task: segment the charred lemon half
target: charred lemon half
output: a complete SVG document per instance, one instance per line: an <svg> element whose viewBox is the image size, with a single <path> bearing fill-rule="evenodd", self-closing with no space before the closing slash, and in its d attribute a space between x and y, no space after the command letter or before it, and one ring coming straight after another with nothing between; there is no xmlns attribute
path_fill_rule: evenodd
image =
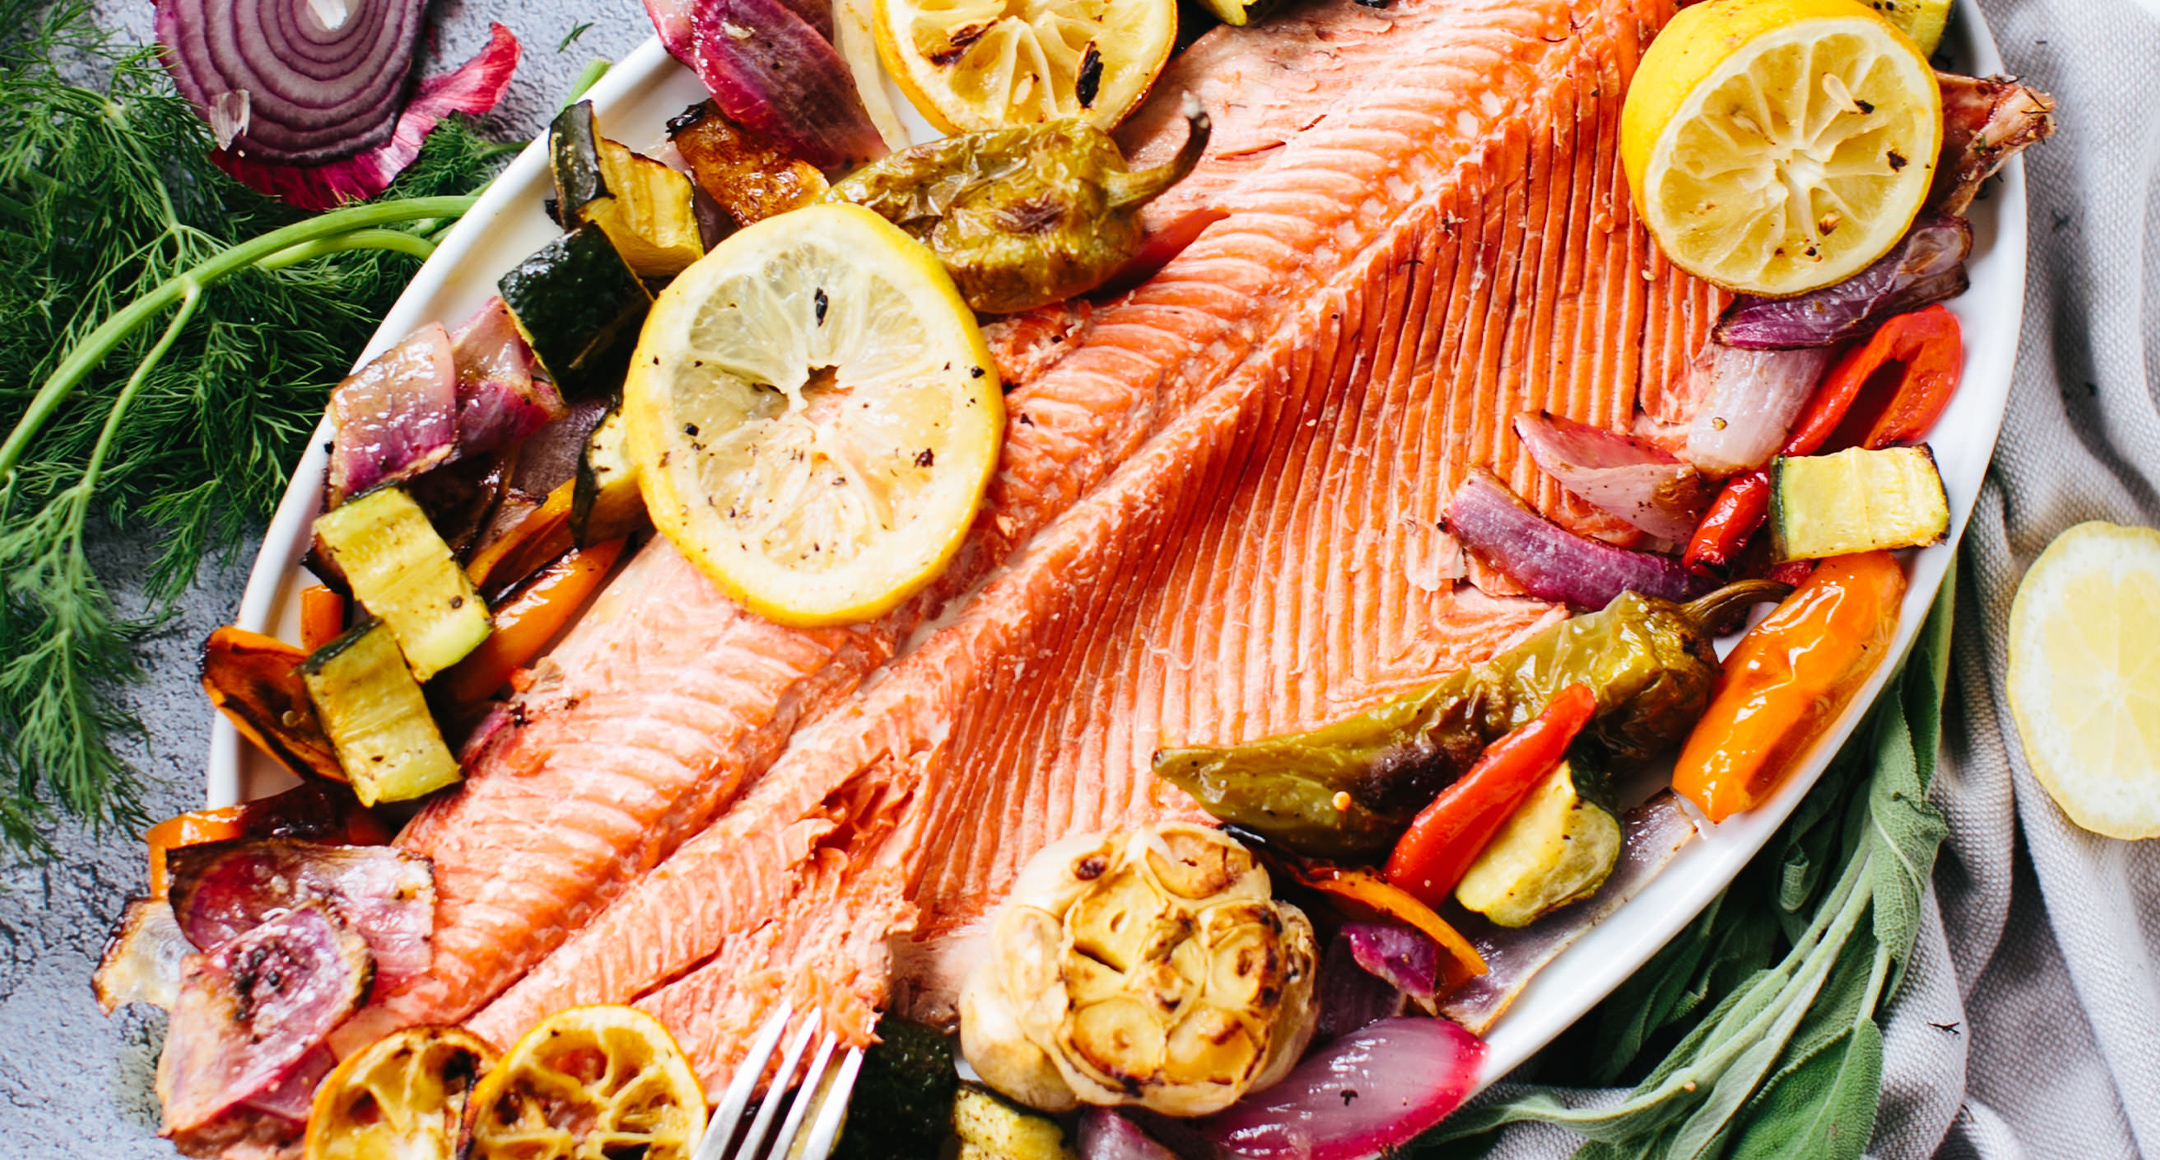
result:
<svg viewBox="0 0 2160 1160"><path fill-rule="evenodd" d="M458 1154L464 1112L477 1080L497 1061L493 1048L474 1034L457 1027L414 1027L398 1031L345 1059L317 1088L305 1135L305 1160L450 1160Z"/></svg>
<svg viewBox="0 0 2160 1160"><path fill-rule="evenodd" d="M589 1006L565 1010L547 1018L521 1038L475 1089L469 1121L472 1160L597 1160L634 1155L646 1160L688 1160L703 1130L707 1110L701 1086L674 1038L656 1019L630 1007Z"/></svg>

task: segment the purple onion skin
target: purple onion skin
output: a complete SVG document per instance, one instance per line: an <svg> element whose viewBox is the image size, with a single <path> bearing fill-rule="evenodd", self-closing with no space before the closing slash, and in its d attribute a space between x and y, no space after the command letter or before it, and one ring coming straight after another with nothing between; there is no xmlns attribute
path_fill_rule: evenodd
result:
<svg viewBox="0 0 2160 1160"><path fill-rule="evenodd" d="M1373 923L1347 923L1341 930L1357 966L1408 995L1429 1000L1438 991L1441 969L1441 950L1437 943L1423 933L1401 926Z"/></svg>
<svg viewBox="0 0 2160 1160"><path fill-rule="evenodd" d="M1732 347L1763 350L1827 346L1863 336L1892 315L1913 310L1961 294L1968 284L1963 264L1973 245L1971 224L1961 217L1931 211L1923 213L1896 247L1860 273L1840 283L1792 298L1766 299L1743 295L1736 299L1715 331L1715 340Z"/></svg>
<svg viewBox="0 0 2160 1160"><path fill-rule="evenodd" d="M1677 559L1622 549L1577 535L1546 520L1525 506L1490 473L1475 469L1456 490L1447 510L1447 528L1462 544L1537 598L1589 609L1602 608L1623 591L1683 602L1707 591L1709 582L1690 573Z"/></svg>
<svg viewBox="0 0 2160 1160"><path fill-rule="evenodd" d="M1081 1117L1078 1135L1079 1160L1177 1160L1176 1154L1153 1139L1137 1125L1117 1112L1104 1107L1090 1107Z"/></svg>
<svg viewBox="0 0 2160 1160"><path fill-rule="evenodd" d="M1473 1090L1484 1061L1485 1043L1454 1023L1438 1018L1411 1017L1383 1020L1313 1051L1283 1081L1193 1125L1220 1153L1257 1160L1357 1160L1400 1147L1446 1118Z"/></svg>
<svg viewBox="0 0 2160 1160"><path fill-rule="evenodd" d="M1325 1043L1355 1032L1380 1020L1399 1016L1405 1013L1405 996L1399 987L1361 966L1353 950L1345 929L1334 937L1323 956L1318 991L1320 1012L1314 1042Z"/></svg>
<svg viewBox="0 0 2160 1160"><path fill-rule="evenodd" d="M773 137L795 156L827 171L883 156L888 151L863 106L851 72L827 39L783 0L646 0L646 7L669 53L693 69L727 117Z"/></svg>

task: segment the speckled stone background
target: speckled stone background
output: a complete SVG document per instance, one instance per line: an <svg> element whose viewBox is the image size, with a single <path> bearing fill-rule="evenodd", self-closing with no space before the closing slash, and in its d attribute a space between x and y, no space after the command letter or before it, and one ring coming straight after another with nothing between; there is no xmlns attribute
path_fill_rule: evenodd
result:
<svg viewBox="0 0 2160 1160"><path fill-rule="evenodd" d="M67 830L56 836L64 856L49 866L19 864L0 869L0 1158L99 1158L172 1157L175 1150L155 1136L157 1111L150 1082L162 1033L162 1015L131 1008L107 1019L91 999L89 978L111 923L127 897L144 891L147 869L138 835ZM509 26L524 46L511 90L490 123L502 139L530 137L540 130L578 73L595 57L619 61L651 34L638 0L616 0L604 7L553 0L499 0L491 5L445 0L434 5L425 44L430 72L464 60L485 42L490 21ZM210 711L196 683L194 655L205 635L235 614L253 543L225 567L207 568L175 617L147 642L141 655L151 679L128 693L132 707L148 725L149 741L130 756L155 781L148 805L160 817L201 805ZM152 557L143 546L108 530L94 546L102 576L140 575ZM140 41L150 37L151 6L148 0L107 1L98 10L105 25Z"/></svg>

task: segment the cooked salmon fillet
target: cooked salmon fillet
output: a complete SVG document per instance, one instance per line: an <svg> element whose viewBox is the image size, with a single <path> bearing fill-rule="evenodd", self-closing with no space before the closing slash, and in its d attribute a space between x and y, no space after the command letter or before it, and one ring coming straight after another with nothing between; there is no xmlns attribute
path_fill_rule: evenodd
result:
<svg viewBox="0 0 2160 1160"><path fill-rule="evenodd" d="M1452 487L1471 466L1489 466L1556 519L1598 531L1527 459L1507 420L1532 408L1619 428L1684 369L1723 304L1716 292L1665 267L1632 217L1615 147L1621 99L1642 45L1670 13L1670 0L1404 0L1377 15L1344 0L1293 17L1334 79L1308 90L1319 113L1209 198L1230 213L1144 286L1064 331L1069 348L1008 400L1013 443L991 510L1012 503L1012 470L1035 461L1040 432L1086 429L1097 406L1150 418L1121 428L1149 438L1094 460L1115 467L1098 487L1075 479L1053 518L836 709L797 731L774 766L712 825L635 883L470 1022L475 1031L505 1044L546 1013L579 1003L636 1001L669 1024L716 1092L775 1001L813 1007L857 1043L893 986L893 948L960 932L996 906L1026 858L1063 833L1195 814L1194 804L1147 772L1160 744L1245 740L1350 714L1485 656L1564 612L1478 591L1438 521ZM1287 59L1267 25L1214 31L1194 51L1224 70L1238 40L1269 60ZM1080 374L1113 380L1076 405L1066 379Z"/></svg>

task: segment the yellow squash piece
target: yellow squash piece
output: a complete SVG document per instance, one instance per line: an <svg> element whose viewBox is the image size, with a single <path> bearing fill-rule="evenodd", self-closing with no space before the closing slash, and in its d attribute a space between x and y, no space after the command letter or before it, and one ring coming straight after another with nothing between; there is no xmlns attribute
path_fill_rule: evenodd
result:
<svg viewBox="0 0 2160 1160"><path fill-rule="evenodd" d="M2031 772L2074 823L2097 834L2127 839L2160 837L2160 531L2095 521L2077 525L2057 537L2028 570L2016 593L2010 615L2006 693Z"/></svg>
<svg viewBox="0 0 2160 1160"><path fill-rule="evenodd" d="M318 540L361 604L390 628L418 680L423 681L462 658L487 636L491 627L487 606L421 508L402 488L385 487L349 501L317 518L314 529Z"/></svg>
<svg viewBox="0 0 2160 1160"><path fill-rule="evenodd" d="M1816 559L1881 549L1890 550L1940 543L1948 534L1950 518L1944 486L1929 447L1924 445L1873 450L1852 448L1830 455L1779 458L1774 465L1771 525L1774 555L1780 560Z"/></svg>
<svg viewBox="0 0 2160 1160"><path fill-rule="evenodd" d="M589 1006L568 1009L547 1018L523 1036L474 1090L470 1120L470 1160L606 1160L633 1155L643 1160L689 1160L703 1130L707 1111L702 1088L675 1040L656 1019L631 1007Z"/></svg>
<svg viewBox="0 0 2160 1160"><path fill-rule="evenodd" d="M1019 1108L980 1088L964 1085L955 1096L952 1127L959 1142L958 1160L1076 1160L1077 1155L1057 1120Z"/></svg>
<svg viewBox="0 0 2160 1160"><path fill-rule="evenodd" d="M847 205L815 205L758 222L729 238L673 282L657 301L634 357L622 404L627 446L651 520L719 587L754 612L795 627L846 623L880 616L936 578L962 542L995 465L1005 423L1001 389L975 318L932 252L869 210Z"/></svg>
<svg viewBox="0 0 2160 1160"><path fill-rule="evenodd" d="M398 1031L343 1060L317 1088L305 1135L305 1160L457 1160L467 1102L478 1079L496 1064L496 1052L481 1038L458 1027L422 1026Z"/></svg>
<svg viewBox="0 0 2160 1160"><path fill-rule="evenodd" d="M1505 927L1522 927L1547 913L1592 894L1601 886L1617 863L1622 844L1622 830L1601 785L1582 785L1575 762L1565 760L1536 785L1465 873L1456 890L1457 902Z"/></svg>
<svg viewBox="0 0 2160 1160"><path fill-rule="evenodd" d="M1941 148L1941 91L1925 55L1890 21L1857 0L1709 0L1680 10L1646 52L1627 94L1621 126L1621 154L1639 212L1667 257L1682 269L1735 290L1771 297L1796 295L1845 280L1896 245L1925 200Z"/></svg>
<svg viewBox="0 0 2160 1160"><path fill-rule="evenodd" d="M318 650L299 669L311 702L361 805L413 799L460 781L463 773L444 741L422 693L386 624L375 620L350 631Z"/></svg>

